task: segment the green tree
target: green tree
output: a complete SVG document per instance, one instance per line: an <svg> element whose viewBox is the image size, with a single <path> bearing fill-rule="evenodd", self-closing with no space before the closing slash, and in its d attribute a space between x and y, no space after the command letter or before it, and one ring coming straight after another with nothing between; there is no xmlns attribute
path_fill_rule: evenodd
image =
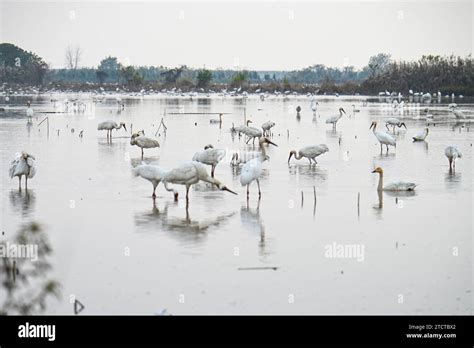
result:
<svg viewBox="0 0 474 348"><path fill-rule="evenodd" d="M42 58L31 52L28 52L12 44L4 43L0 45L0 81L14 83L43 84L44 78L49 68Z"/></svg>
<svg viewBox="0 0 474 348"><path fill-rule="evenodd" d="M211 71L206 69L203 69L198 71L197 78L198 83L197 86L200 87L204 88L208 86L213 77Z"/></svg>
<svg viewBox="0 0 474 348"><path fill-rule="evenodd" d="M120 75L120 71L122 67L122 65L118 62L118 58L116 57L109 56L105 58L99 63L98 70L98 71L102 72L101 74L102 77L105 76L105 78L101 83L108 82L106 81L113 82L118 82ZM96 78L100 81L101 81L98 74Z"/></svg>
<svg viewBox="0 0 474 348"><path fill-rule="evenodd" d="M141 85L143 82L143 77L137 72L133 66L129 66L125 67L120 68L120 76L123 81L127 85L135 87Z"/></svg>

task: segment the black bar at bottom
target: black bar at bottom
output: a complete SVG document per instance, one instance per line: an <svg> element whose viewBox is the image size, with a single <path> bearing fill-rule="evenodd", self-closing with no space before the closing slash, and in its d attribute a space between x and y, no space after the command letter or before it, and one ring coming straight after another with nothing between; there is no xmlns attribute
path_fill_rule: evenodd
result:
<svg viewBox="0 0 474 348"><path fill-rule="evenodd" d="M398 344L420 345L473 346L474 340L473 316L2 316L0 320L0 347L4 348L19 345L97 344L128 344L136 346L142 344L257 344L261 345L276 344L349 344ZM42 325L54 325L54 342L52 338L52 328ZM30 337L41 333L46 337Z"/></svg>

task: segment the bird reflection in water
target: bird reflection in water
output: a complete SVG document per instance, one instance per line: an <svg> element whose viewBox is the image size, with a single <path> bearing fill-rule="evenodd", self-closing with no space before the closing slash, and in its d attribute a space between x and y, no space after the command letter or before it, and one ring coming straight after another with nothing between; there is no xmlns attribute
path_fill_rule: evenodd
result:
<svg viewBox="0 0 474 348"><path fill-rule="evenodd" d="M28 217L34 209L36 198L34 190L29 190L27 191L11 190L9 196L10 202L12 207L15 212L20 212L23 217Z"/></svg>
<svg viewBox="0 0 474 348"><path fill-rule="evenodd" d="M445 175L445 184L447 188L453 188L459 186L461 183L461 173L459 173L455 172L451 167L448 172Z"/></svg>
<svg viewBox="0 0 474 348"><path fill-rule="evenodd" d="M260 255L263 256L268 254L265 248L266 244L265 227L261 218L260 213L260 203L261 199L259 197L256 209L250 209L249 204L249 200L246 201L246 205L241 207L241 222L243 227L253 233L256 232L259 234L259 247Z"/></svg>
<svg viewBox="0 0 474 348"><path fill-rule="evenodd" d="M180 217L170 216L169 212L170 208L176 207L182 215L182 210L177 202L170 203L166 202L164 208L160 210L156 204L156 200L152 200L152 209L144 213L139 213L135 214L135 224L140 230L149 232L164 231L168 233L173 237L186 242L196 243L202 241L204 237L207 237L207 232L212 228L218 228L227 223L230 218L235 215L235 212L220 215L212 219L201 219L203 220L192 219L188 208L185 209L185 217Z"/></svg>
<svg viewBox="0 0 474 348"><path fill-rule="evenodd" d="M33 222L23 226L20 230L13 238L6 240L3 239L0 243L0 247L2 251L2 256L0 260L0 282L2 285L0 292L0 315L31 315L44 313L46 311L47 303L51 297L60 298L60 283L48 277L53 267L48 259L52 253L52 249L50 245L46 234L39 224ZM20 254L24 257L14 257L13 250L19 250L22 249L24 254L26 250L30 251L26 255Z"/></svg>

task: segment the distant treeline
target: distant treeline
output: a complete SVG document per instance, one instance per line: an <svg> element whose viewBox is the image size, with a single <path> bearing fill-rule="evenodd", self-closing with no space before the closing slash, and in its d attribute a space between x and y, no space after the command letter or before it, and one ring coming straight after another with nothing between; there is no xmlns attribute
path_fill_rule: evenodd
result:
<svg viewBox="0 0 474 348"><path fill-rule="evenodd" d="M195 69L185 66L171 68L160 66L127 66L120 63L116 57L109 56L100 61L96 68L79 68L76 64L67 69L50 69L43 59L12 44L2 43L0 47L0 80L3 84L32 85L59 89L78 90L97 89L99 86L107 90L119 88L132 91L147 89L180 88L183 92L198 89L207 90L217 90L225 88L239 88L250 91L260 90L265 91L294 91L302 93L310 92L350 94L358 93L369 94L376 94L381 91L394 91L406 94L410 90L426 92L436 92L474 95L474 69L471 55L464 58L453 56L446 57L429 55L421 57L418 61L393 61L390 55L382 53L371 57L367 65L361 69L348 66L341 68L334 68L319 64L295 71L258 71L213 69ZM69 59L78 63L80 56L72 57L69 50Z"/></svg>

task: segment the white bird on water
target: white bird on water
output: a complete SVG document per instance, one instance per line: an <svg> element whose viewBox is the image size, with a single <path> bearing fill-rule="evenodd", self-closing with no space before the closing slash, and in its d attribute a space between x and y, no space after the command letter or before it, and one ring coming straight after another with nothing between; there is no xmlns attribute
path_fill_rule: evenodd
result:
<svg viewBox="0 0 474 348"><path fill-rule="evenodd" d="M190 161L184 163L173 169L167 172L162 180L167 190L172 190L175 194L175 198L177 195L177 191L168 188L168 183L186 186L186 202L188 206L189 200L189 188L193 185L201 181L207 182L217 186L219 190L226 191L231 192L229 193L238 194L228 188L224 185L218 180L211 177L208 173L204 164L194 161Z"/></svg>
<svg viewBox="0 0 474 348"><path fill-rule="evenodd" d="M374 173L378 173L379 175L379 181L377 189L379 191L412 191L416 188L416 184L409 182L400 181L391 183L387 185L384 188L383 183L383 171L381 167L377 167L371 172Z"/></svg>
<svg viewBox="0 0 474 348"><path fill-rule="evenodd" d="M217 165L226 155L226 149L216 149L211 145L206 145L203 150L196 152L191 160L198 162L211 166L211 177L215 178L214 177L214 172Z"/></svg>
<svg viewBox="0 0 474 348"><path fill-rule="evenodd" d="M266 121L268 122L263 123L261 127L262 127L263 132L263 136L269 136L271 128L275 126L275 122L271 121Z"/></svg>
<svg viewBox="0 0 474 348"><path fill-rule="evenodd" d="M261 193L259 181L259 178L262 172L262 163L270 158L266 154L264 143L273 144L271 145L278 146L266 138L261 137L259 140L259 144L261 152L257 157L251 160L244 164L242 168L240 178L240 182L242 186L247 186L247 199L249 196L249 186L253 181L257 182L259 197L261 197Z"/></svg>
<svg viewBox="0 0 474 348"><path fill-rule="evenodd" d="M247 136L248 138L246 142L247 144L251 139L252 141L253 145L255 140L255 139L263 136L263 131L255 127L247 126L241 132Z"/></svg>
<svg viewBox="0 0 474 348"><path fill-rule="evenodd" d="M373 128L373 132L380 144L381 152L382 154L382 146L386 144L387 154L389 150L389 145L396 147L396 140L389 134L385 132L381 131L376 131L377 123L376 121L373 121L369 129Z"/></svg>
<svg viewBox="0 0 474 348"><path fill-rule="evenodd" d="M236 132L240 135L248 126L249 128L249 123L253 123L252 122L251 120L247 120L245 125L241 125L236 127L234 127L234 123L231 129L232 134L233 133Z"/></svg>
<svg viewBox="0 0 474 348"><path fill-rule="evenodd" d="M26 109L27 120L28 122L32 122L32 118L34 114L34 112L32 108L31 109L31 104L29 100L27 103L27 111Z"/></svg>
<svg viewBox="0 0 474 348"><path fill-rule="evenodd" d="M412 137L413 139L413 141L424 141L426 138L429 132L429 128L425 128L425 129L417 133Z"/></svg>
<svg viewBox="0 0 474 348"><path fill-rule="evenodd" d="M295 150L291 150L289 154L288 163L289 164L291 157L294 155L297 160L299 160L304 157L308 159L311 166L313 160L315 165L316 163L317 165L316 157L329 151L329 149L326 144L320 144L318 145L314 145L308 146L301 148L297 153Z"/></svg>
<svg viewBox="0 0 474 348"><path fill-rule="evenodd" d="M327 124L331 124L333 125L333 129L336 129L336 125L340 118L342 118L343 114L345 114L345 112L343 108L339 108L339 115L332 116L326 119L325 123Z"/></svg>
<svg viewBox="0 0 474 348"><path fill-rule="evenodd" d="M164 177L168 172L162 168L157 165L141 163L143 164L139 165L132 169L132 174L136 177L138 176L151 182L153 186L153 190L152 197L154 199L157 197L155 192L157 187ZM178 197L178 193L172 190L171 188L165 187L169 191L174 192L175 201Z"/></svg>
<svg viewBox="0 0 474 348"><path fill-rule="evenodd" d="M210 119L210 123L213 124L222 124L222 118L223 114L221 112L219 115L219 119Z"/></svg>
<svg viewBox="0 0 474 348"><path fill-rule="evenodd" d="M22 176L25 176L25 189L27 189L27 184L28 178L33 178L36 173L36 168L35 157L25 152L21 152L23 153L17 155L15 159L11 162L9 172L10 177L12 178L16 176L19 178L19 190L21 190L21 180Z"/></svg>
<svg viewBox="0 0 474 348"><path fill-rule="evenodd" d="M445 148L445 155L448 159L450 167L450 170L455 169L455 162L457 158L462 158L462 154L460 150L455 145L451 145Z"/></svg>
<svg viewBox="0 0 474 348"><path fill-rule="evenodd" d="M112 130L114 129L118 130L123 127L126 132L127 130L125 125L126 124L122 122L119 124L118 125L115 121L109 120L99 123L97 129L100 130L107 130L107 139L112 139Z"/></svg>
<svg viewBox="0 0 474 348"><path fill-rule="evenodd" d="M397 127L401 128L402 126L405 127L406 130L407 128L404 122L402 122L397 118L388 118L386 122L386 126L387 130L389 130L389 126L393 127L393 133L395 133L395 127Z"/></svg>
<svg viewBox="0 0 474 348"><path fill-rule="evenodd" d="M144 153L143 149L146 148L155 148L160 147L159 143L157 140L144 136L139 133L135 133L133 134L132 134L130 143L131 145L135 145L141 148L141 157L143 160Z"/></svg>

